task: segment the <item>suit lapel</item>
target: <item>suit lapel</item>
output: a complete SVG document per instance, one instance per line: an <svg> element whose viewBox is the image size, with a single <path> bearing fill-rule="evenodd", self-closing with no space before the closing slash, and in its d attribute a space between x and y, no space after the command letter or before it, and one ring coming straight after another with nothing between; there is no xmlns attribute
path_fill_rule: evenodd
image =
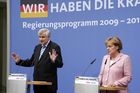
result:
<svg viewBox="0 0 140 93"><path fill-rule="evenodd" d="M39 62L39 59L41 48L42 47L41 44L36 48L38 49L34 52L36 52L35 55L35 64L36 66Z"/></svg>
<svg viewBox="0 0 140 93"><path fill-rule="evenodd" d="M40 53L42 46L40 45L38 50L37 53L37 59L39 59Z"/></svg>
<svg viewBox="0 0 140 93"><path fill-rule="evenodd" d="M109 65L109 67L113 66L114 64L120 60L122 54L120 53L115 59L112 63L112 64ZM110 58L109 56L109 60L110 62Z"/></svg>

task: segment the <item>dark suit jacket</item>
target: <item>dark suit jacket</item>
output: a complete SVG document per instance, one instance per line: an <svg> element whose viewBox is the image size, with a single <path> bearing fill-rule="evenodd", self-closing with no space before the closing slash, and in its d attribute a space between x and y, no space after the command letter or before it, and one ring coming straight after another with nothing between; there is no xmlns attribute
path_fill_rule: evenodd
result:
<svg viewBox="0 0 140 93"><path fill-rule="evenodd" d="M40 59L39 61L39 59L40 51L42 46L40 45L42 44L37 45L35 48L31 58L29 59L23 60L21 59L19 63L16 64L18 65L28 67L34 66L34 72L33 76L35 81L47 81L52 82L52 84L53 88L57 90L57 68L61 68L63 65L61 53L61 49L60 49L59 45L58 45L55 43L51 41L50 41L43 54ZM49 56L49 52L51 52L53 48L54 49L55 49L58 55L56 59L55 63L51 62L51 60Z"/></svg>

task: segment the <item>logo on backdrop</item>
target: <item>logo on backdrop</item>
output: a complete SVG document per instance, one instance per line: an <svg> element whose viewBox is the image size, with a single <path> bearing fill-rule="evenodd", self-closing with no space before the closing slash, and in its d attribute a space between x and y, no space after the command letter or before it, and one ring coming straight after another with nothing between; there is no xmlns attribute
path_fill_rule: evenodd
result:
<svg viewBox="0 0 140 93"><path fill-rule="evenodd" d="M48 17L48 0L20 0L20 17L23 18L37 18L44 17Z"/></svg>

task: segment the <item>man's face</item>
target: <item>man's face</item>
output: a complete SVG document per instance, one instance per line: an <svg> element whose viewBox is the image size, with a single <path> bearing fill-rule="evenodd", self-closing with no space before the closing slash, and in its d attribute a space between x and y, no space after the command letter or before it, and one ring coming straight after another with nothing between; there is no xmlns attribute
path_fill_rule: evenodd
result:
<svg viewBox="0 0 140 93"><path fill-rule="evenodd" d="M43 33L39 35L39 38L40 44L44 45L51 39L45 34L47 33Z"/></svg>

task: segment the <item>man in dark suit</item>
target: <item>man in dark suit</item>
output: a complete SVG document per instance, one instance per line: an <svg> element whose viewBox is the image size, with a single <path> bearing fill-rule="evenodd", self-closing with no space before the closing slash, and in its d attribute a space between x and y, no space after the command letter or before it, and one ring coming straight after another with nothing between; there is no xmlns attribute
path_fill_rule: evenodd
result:
<svg viewBox="0 0 140 93"><path fill-rule="evenodd" d="M57 93L57 68L61 68L63 65L62 59L60 46L57 44L51 41L50 38L51 35L48 29L40 29L38 32L38 33L40 44L36 45L34 49L34 51L30 59L26 59L24 60L19 57L16 53L12 53L12 57L16 63L16 65L18 65L28 67L34 66L34 71L33 75L34 81L43 81L52 82L52 85L34 85L34 93Z"/></svg>

